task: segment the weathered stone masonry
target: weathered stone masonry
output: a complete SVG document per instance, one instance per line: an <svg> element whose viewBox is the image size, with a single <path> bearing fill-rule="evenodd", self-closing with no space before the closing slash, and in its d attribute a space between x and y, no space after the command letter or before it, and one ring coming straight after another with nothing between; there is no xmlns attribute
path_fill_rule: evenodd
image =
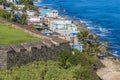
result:
<svg viewBox="0 0 120 80"><path fill-rule="evenodd" d="M53 60L57 60L58 56L58 53L62 50L67 50L71 52L71 49L69 45L69 42L65 41L67 42L62 42L58 41L60 42L55 41L58 43L57 45L53 43L50 41L42 41L44 42L39 42L25 43L17 45L5 46L1 46L0 49L0 68L3 69L7 69L14 66L21 66L26 64L30 62L37 61L42 61Z"/></svg>

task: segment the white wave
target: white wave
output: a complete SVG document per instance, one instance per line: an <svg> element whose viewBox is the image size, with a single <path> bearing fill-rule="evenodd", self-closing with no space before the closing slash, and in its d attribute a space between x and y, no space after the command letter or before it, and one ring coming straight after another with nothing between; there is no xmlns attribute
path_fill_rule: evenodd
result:
<svg viewBox="0 0 120 80"><path fill-rule="evenodd" d="M79 21L82 23L87 23L85 21L81 20Z"/></svg>
<svg viewBox="0 0 120 80"><path fill-rule="evenodd" d="M92 22L93 21L85 20L80 19L80 22L86 24L91 24Z"/></svg>
<svg viewBox="0 0 120 80"><path fill-rule="evenodd" d="M106 36L108 36L103 33L99 34L96 35L103 37Z"/></svg>
<svg viewBox="0 0 120 80"><path fill-rule="evenodd" d="M91 30L96 30L98 28L88 26L87 28Z"/></svg>
<svg viewBox="0 0 120 80"><path fill-rule="evenodd" d="M100 27L99 28L100 31L105 33L109 33L108 29Z"/></svg>
<svg viewBox="0 0 120 80"><path fill-rule="evenodd" d="M114 51L112 54L113 56L120 57L117 53L118 53L118 51Z"/></svg>

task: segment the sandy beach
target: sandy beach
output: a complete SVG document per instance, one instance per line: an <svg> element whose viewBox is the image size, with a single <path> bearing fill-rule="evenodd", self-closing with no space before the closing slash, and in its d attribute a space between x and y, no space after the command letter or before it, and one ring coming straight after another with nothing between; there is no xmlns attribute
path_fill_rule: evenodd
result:
<svg viewBox="0 0 120 80"><path fill-rule="evenodd" d="M103 60L100 61L107 67L102 68L97 71L97 73L100 78L104 80L120 80L120 62L109 58L106 58Z"/></svg>

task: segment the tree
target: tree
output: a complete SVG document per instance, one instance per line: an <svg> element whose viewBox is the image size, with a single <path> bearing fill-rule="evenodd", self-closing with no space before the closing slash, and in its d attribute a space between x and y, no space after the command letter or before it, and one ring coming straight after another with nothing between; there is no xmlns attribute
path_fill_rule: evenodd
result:
<svg viewBox="0 0 120 80"><path fill-rule="evenodd" d="M69 56L71 57L67 60L71 63L70 64L74 65L78 65L80 62L79 55L73 54L75 55Z"/></svg>
<svg viewBox="0 0 120 80"><path fill-rule="evenodd" d="M7 1L3 0L0 0L0 1L2 4L2 5Z"/></svg>
<svg viewBox="0 0 120 80"><path fill-rule="evenodd" d="M87 39L89 32L90 31L85 30L81 30L79 34L78 33L78 38L79 40L83 40Z"/></svg>
<svg viewBox="0 0 120 80"><path fill-rule="evenodd" d="M26 23L27 18L27 14L23 14L21 17L20 22L22 25Z"/></svg>
<svg viewBox="0 0 120 80"><path fill-rule="evenodd" d="M33 0L21 0L20 3L23 4L28 4L33 5Z"/></svg>
<svg viewBox="0 0 120 80"><path fill-rule="evenodd" d="M11 14L2 10L0 10L0 16L4 18L9 19L11 18Z"/></svg>
<svg viewBox="0 0 120 80"><path fill-rule="evenodd" d="M12 3L10 3L9 6L12 10L18 10L17 6L16 8L15 5Z"/></svg>
<svg viewBox="0 0 120 80"><path fill-rule="evenodd" d="M81 66L78 70L74 71L74 78L77 80L99 80L99 78L90 66Z"/></svg>
<svg viewBox="0 0 120 80"><path fill-rule="evenodd" d="M69 58L71 55L72 54L67 51L61 51L59 54L58 61L60 62L60 66L61 66L66 69L67 69L67 62Z"/></svg>

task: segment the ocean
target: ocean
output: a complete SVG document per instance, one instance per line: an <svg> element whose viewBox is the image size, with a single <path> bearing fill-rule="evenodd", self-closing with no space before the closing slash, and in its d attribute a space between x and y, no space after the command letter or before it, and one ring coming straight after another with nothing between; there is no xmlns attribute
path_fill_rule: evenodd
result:
<svg viewBox="0 0 120 80"><path fill-rule="evenodd" d="M120 0L42 0L40 3L34 4L38 7L43 6L47 6L51 8L53 8L59 10L61 16L68 16L70 20L71 19L79 21L84 24L85 24L86 27L92 31L92 33L94 33L101 37L100 38L99 41L102 42L107 42L111 45L107 46L106 47L106 48L112 51L116 57L120 58L120 5Z"/></svg>

